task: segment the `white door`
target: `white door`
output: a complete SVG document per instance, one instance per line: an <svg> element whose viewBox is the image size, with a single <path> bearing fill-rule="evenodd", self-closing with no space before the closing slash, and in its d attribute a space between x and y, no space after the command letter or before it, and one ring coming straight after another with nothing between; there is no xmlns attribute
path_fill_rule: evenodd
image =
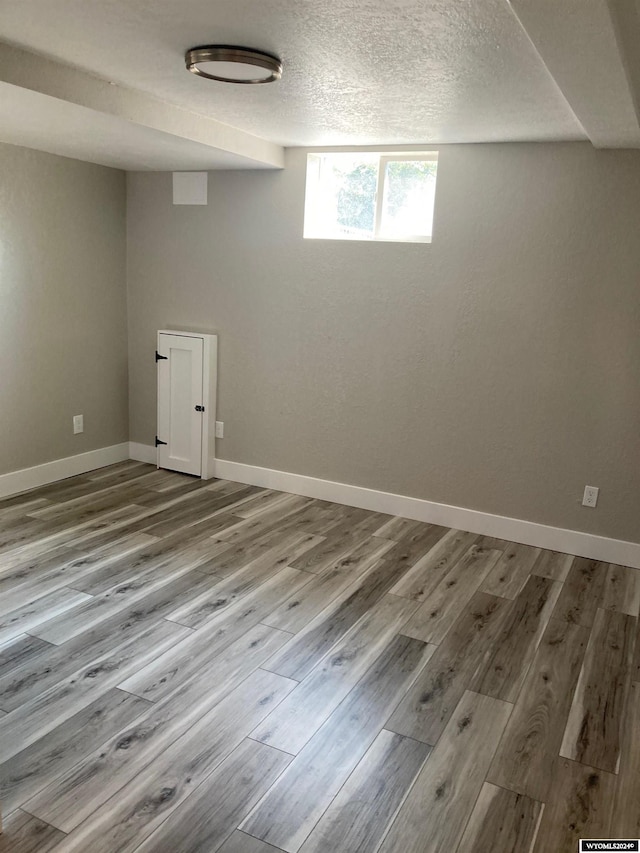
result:
<svg viewBox="0 0 640 853"><path fill-rule="evenodd" d="M202 472L202 421L203 381L203 342L201 338L176 335L160 334L158 350L158 467L169 469L200 476Z"/></svg>

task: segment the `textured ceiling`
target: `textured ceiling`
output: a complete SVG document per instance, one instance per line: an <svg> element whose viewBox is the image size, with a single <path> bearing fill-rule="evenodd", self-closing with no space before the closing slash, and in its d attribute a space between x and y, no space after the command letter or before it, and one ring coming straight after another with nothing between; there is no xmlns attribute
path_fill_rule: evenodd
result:
<svg viewBox="0 0 640 853"><path fill-rule="evenodd" d="M264 0L0 0L0 39L75 66L109 80L284 145L375 144L584 139L586 134L506 0ZM211 42L244 44L277 53L284 60L284 79L275 85L248 87L212 83L185 72L182 55L188 47Z"/></svg>

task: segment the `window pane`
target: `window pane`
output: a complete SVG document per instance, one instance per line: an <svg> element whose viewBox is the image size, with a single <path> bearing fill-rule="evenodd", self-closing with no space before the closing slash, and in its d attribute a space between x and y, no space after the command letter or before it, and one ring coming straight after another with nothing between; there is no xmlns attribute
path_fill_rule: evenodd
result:
<svg viewBox="0 0 640 853"><path fill-rule="evenodd" d="M309 155L308 162L304 236L340 239L374 239L375 202L378 167L378 154L353 154Z"/></svg>
<svg viewBox="0 0 640 853"><path fill-rule="evenodd" d="M385 170L383 200L379 233L383 237L400 239L414 237L430 238L432 233L437 163L433 161L419 160L400 160L387 162Z"/></svg>
<svg viewBox="0 0 640 853"><path fill-rule="evenodd" d="M330 239L424 241L431 241L436 182L437 152L427 152L383 154L379 152L354 152L346 153L320 152L308 154L304 231L305 237Z"/></svg>

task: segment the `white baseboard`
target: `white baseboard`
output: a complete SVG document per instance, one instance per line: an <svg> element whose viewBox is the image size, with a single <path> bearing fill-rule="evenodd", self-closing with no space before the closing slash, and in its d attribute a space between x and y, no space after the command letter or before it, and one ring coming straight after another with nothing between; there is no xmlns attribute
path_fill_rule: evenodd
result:
<svg viewBox="0 0 640 853"><path fill-rule="evenodd" d="M129 459L129 444L125 442L119 444L56 460L32 467L0 475L0 498L5 497L99 468Z"/></svg>
<svg viewBox="0 0 640 853"><path fill-rule="evenodd" d="M133 460L157 465L157 451L155 447L135 442L129 442L129 458Z"/></svg>
<svg viewBox="0 0 640 853"><path fill-rule="evenodd" d="M215 462L215 477L329 501L427 522L534 546L632 567L640 569L640 544L478 511L307 476L219 459ZM155 447L133 442L126 442L0 475L0 498L5 497L129 459L156 464Z"/></svg>
<svg viewBox="0 0 640 853"><path fill-rule="evenodd" d="M640 568L640 544L478 511L326 480L218 459L215 464L215 477L339 503L499 538L528 545L636 568Z"/></svg>

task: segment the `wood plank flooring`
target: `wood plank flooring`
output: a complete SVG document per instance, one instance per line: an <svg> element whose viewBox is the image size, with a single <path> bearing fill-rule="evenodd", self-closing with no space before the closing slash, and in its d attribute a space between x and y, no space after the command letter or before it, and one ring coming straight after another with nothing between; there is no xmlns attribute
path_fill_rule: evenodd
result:
<svg viewBox="0 0 640 853"><path fill-rule="evenodd" d="M640 832L640 571L322 501L216 480L206 482L128 461L0 501L0 797L5 818L0 853L134 853L547 853L575 853L579 837L637 837Z"/></svg>

